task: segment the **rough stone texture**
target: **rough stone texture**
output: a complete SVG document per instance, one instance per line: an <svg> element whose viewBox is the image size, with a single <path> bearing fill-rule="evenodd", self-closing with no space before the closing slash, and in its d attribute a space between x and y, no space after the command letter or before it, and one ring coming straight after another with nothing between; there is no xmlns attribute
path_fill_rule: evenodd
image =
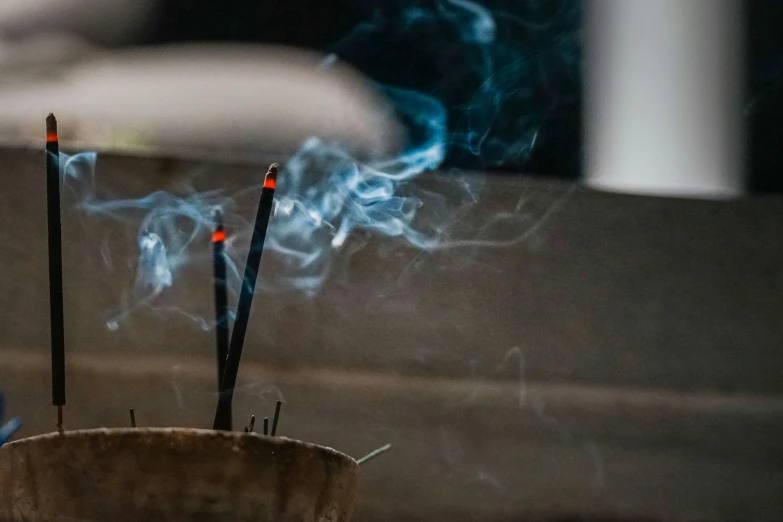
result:
<svg viewBox="0 0 783 522"><path fill-rule="evenodd" d="M333 450L284 438L189 429L127 429L89 430L55 433L19 440L0 449L0 520L19 522L93 522L184 521L203 522L228 520L240 522L350 522L356 495L357 464L354 460Z"/></svg>

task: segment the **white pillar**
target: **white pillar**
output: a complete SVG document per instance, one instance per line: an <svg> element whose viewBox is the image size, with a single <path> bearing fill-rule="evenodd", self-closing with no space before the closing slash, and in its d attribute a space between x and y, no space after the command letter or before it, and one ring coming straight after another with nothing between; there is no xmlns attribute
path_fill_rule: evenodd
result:
<svg viewBox="0 0 783 522"><path fill-rule="evenodd" d="M587 184L596 188L620 192L697 197L724 197L736 195L744 189L743 158L744 140L742 108L743 66L743 9L741 0L586 0L586 62L585 119L587 159Z"/></svg>

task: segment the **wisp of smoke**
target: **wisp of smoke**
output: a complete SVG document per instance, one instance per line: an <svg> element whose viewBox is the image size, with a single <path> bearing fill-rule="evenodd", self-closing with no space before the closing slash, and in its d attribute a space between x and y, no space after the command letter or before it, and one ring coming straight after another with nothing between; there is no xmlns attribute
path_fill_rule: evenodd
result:
<svg viewBox="0 0 783 522"><path fill-rule="evenodd" d="M525 161L531 153L553 102L541 99L541 90L555 93L552 76L577 65L578 43L576 34L564 34L538 11L545 11L551 20L577 20L577 2L555 1L528 2L533 18L527 21L503 11L495 12L471 0L436 0L433 5L416 4L391 14L377 14L372 21L361 25L332 49L337 57L357 63L356 49L389 48L388 39L425 42L437 60L440 47L446 73L425 89L378 83L379 88L395 107L394 117L406 125L407 143L397 156L357 160L345 146L313 136L284 165L278 185L274 215L265 245L268 252L284 269L274 283L261 279L259 288L316 293L326 282L336 256L356 232L373 233L396 238L412 247L428 251L463 246L502 246L521 241L538 221L531 221L522 205L492 217L488 223L475 228L475 237L455 237L449 226L456 216L478 201L483 179L476 175L452 173L443 179L449 185L448 198L442 192L423 189L410 182L421 173L441 167L448 154L474 157L473 165L480 168ZM189 313L184 303L174 307L156 307L156 298L176 284L178 274L187 266L209 262L213 211L217 206L227 213L226 220L243 226L231 228L227 242L229 286L235 293L241 282L241 269L252 225L238 217L236 198L261 190L258 184L231 195L221 191L200 192L192 188L180 194L159 191L142 198L127 199L100 197L96 189L94 153L71 156L64 162L63 175L85 214L135 223L134 212L142 215L138 237L138 259L133 289L106 324L114 330L139 307L182 312L207 329L212 323ZM520 223L512 235L488 238L482 232L500 222ZM514 42L509 35L522 33L533 42L527 47ZM111 259L104 243L102 250L105 259ZM452 63L456 51L460 64ZM333 56L321 65L328 68Z"/></svg>

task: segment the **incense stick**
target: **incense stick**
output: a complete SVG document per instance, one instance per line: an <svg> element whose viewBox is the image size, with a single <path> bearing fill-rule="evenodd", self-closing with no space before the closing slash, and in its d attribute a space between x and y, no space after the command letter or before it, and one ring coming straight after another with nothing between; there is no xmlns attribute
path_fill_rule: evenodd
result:
<svg viewBox="0 0 783 522"><path fill-rule="evenodd" d="M264 417L263 428L263 433L264 435L268 435L269 433L269 419L268 417Z"/></svg>
<svg viewBox="0 0 783 522"><path fill-rule="evenodd" d="M213 429L220 430L230 430L233 393L236 380L253 299L254 292L269 220L273 205L278 168L278 164L272 164L266 175L260 199L239 299L232 333L230 337L229 350L224 373L213 425Z"/></svg>
<svg viewBox="0 0 783 522"><path fill-rule="evenodd" d="M374 458L384 453L392 448L391 443L377 449L356 461L359 466Z"/></svg>
<svg viewBox="0 0 783 522"><path fill-rule="evenodd" d="M223 215L220 210L216 210L214 215L215 227L212 237L213 249L213 266L214 294L216 321L216 348L217 370L217 382L218 392L222 390L221 384L225 368L226 359L228 355L229 333L228 304L226 278L225 239L226 235L223 222Z"/></svg>
<svg viewBox="0 0 783 522"><path fill-rule="evenodd" d="M50 323L52 378L52 390L53 404L57 406L58 414L57 429L62 432L62 407L66 404L65 381L64 313L63 308L62 258L62 243L61 232L59 147L56 118L50 113L46 119L46 155L47 189L48 244L50 300Z"/></svg>
<svg viewBox="0 0 783 522"><path fill-rule="evenodd" d="M255 420L255 416L253 415L251 415L250 422L248 428L248 432L253 432L254 430Z"/></svg>
<svg viewBox="0 0 783 522"><path fill-rule="evenodd" d="M270 436L275 436L276 434L279 416L281 408L282 403L279 399L276 403L275 411L272 424Z"/></svg>
<svg viewBox="0 0 783 522"><path fill-rule="evenodd" d="M132 428L136 428L136 422L135 413L133 408L130 408L129 412L130 414L130 418L131 426Z"/></svg>

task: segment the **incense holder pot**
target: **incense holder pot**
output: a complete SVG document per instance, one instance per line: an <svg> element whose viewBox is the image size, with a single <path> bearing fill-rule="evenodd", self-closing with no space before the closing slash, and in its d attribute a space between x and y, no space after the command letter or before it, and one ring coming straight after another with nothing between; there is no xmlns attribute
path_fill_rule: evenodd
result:
<svg viewBox="0 0 783 522"><path fill-rule="evenodd" d="M332 449L285 438L230 432L177 428L129 428L69 431L32 437L9 443L0 448L0 521L137 522L141 520L160 522L172 521L335 522L349 522L355 502L358 464L353 459Z"/></svg>

